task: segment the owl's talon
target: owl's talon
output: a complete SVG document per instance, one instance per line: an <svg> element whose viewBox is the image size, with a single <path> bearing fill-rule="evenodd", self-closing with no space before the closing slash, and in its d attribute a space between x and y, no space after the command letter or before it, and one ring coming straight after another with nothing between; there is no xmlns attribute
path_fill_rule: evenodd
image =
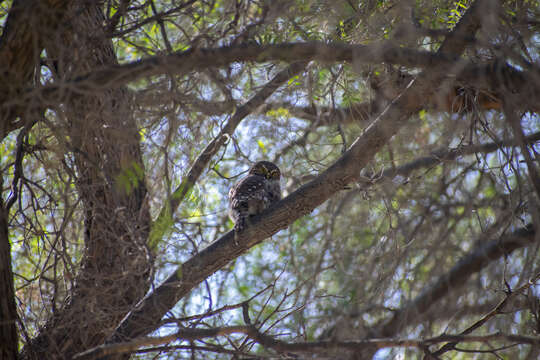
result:
<svg viewBox="0 0 540 360"><path fill-rule="evenodd" d="M235 232L240 232L244 230L245 226L245 218L240 218L236 224L235 224L234 228Z"/></svg>
<svg viewBox="0 0 540 360"><path fill-rule="evenodd" d="M245 219L244 218L240 218L236 224L235 224L233 229L234 231L234 242L237 247L239 245L238 240L238 233L242 231L244 228L245 223Z"/></svg>

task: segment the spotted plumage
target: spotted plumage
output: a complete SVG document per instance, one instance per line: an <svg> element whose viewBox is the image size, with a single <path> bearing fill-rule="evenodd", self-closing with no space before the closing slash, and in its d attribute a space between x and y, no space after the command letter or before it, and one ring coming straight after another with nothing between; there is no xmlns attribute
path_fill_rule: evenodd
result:
<svg viewBox="0 0 540 360"><path fill-rule="evenodd" d="M229 216L235 222L235 231L241 231L249 220L249 217L261 212L275 202L281 199L280 179L281 173L278 167L270 161L259 161L250 168L248 175L235 184L229 191Z"/></svg>

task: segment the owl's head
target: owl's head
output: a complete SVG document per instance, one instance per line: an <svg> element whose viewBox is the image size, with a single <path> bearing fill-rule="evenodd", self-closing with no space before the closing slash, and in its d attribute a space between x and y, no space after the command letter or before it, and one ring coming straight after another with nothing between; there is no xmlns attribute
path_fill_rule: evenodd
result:
<svg viewBox="0 0 540 360"><path fill-rule="evenodd" d="M281 175L280 169L273 163L268 161L259 161L252 165L249 171L249 174L263 176L268 179L275 180L279 180Z"/></svg>

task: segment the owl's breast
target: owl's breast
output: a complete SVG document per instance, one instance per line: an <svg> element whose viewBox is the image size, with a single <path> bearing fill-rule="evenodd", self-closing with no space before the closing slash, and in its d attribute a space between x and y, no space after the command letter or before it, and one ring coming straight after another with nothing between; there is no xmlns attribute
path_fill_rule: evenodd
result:
<svg viewBox="0 0 540 360"><path fill-rule="evenodd" d="M265 191L267 198L268 205L269 204L279 201L281 198L281 191L280 184L279 180L267 180L265 183Z"/></svg>

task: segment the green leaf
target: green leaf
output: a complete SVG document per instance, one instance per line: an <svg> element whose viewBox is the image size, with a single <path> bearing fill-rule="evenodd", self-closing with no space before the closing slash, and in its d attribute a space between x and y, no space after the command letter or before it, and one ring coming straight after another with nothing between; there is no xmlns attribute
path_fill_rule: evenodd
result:
<svg viewBox="0 0 540 360"><path fill-rule="evenodd" d="M266 148L264 144L261 140L259 140L257 141L259 148L263 151L261 152L265 153L267 152Z"/></svg>

